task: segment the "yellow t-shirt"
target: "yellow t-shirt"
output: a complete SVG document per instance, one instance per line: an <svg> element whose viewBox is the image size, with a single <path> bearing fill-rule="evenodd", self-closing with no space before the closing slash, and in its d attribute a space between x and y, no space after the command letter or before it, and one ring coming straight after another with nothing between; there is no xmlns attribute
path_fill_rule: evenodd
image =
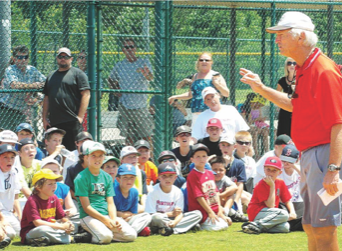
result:
<svg viewBox="0 0 342 251"><path fill-rule="evenodd" d="M20 177L20 183L22 187L26 187L26 183L27 185L27 187L31 188L32 180L33 177L35 173L41 169L41 161L34 159L32 163L31 167L28 168L24 166L20 166L22 167L23 175L24 176Z"/></svg>

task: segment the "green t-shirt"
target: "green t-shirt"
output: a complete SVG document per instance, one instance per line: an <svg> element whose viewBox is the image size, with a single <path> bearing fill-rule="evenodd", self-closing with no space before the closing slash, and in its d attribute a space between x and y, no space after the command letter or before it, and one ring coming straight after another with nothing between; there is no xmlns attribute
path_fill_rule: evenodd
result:
<svg viewBox="0 0 342 251"><path fill-rule="evenodd" d="M108 215L108 205L106 199L107 197L111 197L115 196L113 186L112 177L101 169L98 176L94 176L89 170L88 167L81 172L77 176L74 182L75 186L75 197L88 197L91 205L94 209L103 215ZM83 210L80 200L77 198L79 206L80 218L83 218L89 215Z"/></svg>

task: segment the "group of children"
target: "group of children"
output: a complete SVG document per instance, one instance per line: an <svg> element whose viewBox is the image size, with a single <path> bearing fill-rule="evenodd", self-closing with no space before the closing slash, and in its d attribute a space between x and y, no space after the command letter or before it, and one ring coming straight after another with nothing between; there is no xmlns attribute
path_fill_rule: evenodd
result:
<svg viewBox="0 0 342 251"><path fill-rule="evenodd" d="M120 153L120 158L106 155L107 151L101 143L95 142L89 133L83 132L78 135L75 142L77 149L74 153L78 161L65 168L66 158L61 155L62 143L65 132L57 128L49 128L44 135L46 149L42 152L45 158L37 160L37 149L30 125L19 125L16 133L9 131L0 132L0 248L7 246L16 235L20 235L22 243L34 246L43 246L52 244L89 243L105 244L113 241L126 242L134 241L138 236L182 234L190 230L203 230L214 231L227 229L233 222L243 222L242 232L256 234L263 232L289 232L290 228L289 220L297 219L297 209L292 202L300 202L298 191L291 182L298 184L299 170L296 164L299 154L294 145L283 134L278 141L282 141L280 159L276 156L269 156L263 163L264 177L253 187L253 180L257 172L257 164L250 155L252 136L248 131L241 131L230 137L221 137L222 125L219 119L214 118L209 120L207 130L209 137L202 139L196 145L191 145L191 128L182 125L176 129L175 137L180 146L174 149L163 151L158 158L158 167L150 159L150 143L141 139L132 146L125 146ZM21 214L20 198L28 199ZM24 130L31 132L19 140L18 136ZM278 208L279 201L283 202L288 211ZM277 178L283 172L284 181ZM247 208L248 218L243 214ZM65 176L65 183L61 182Z"/></svg>

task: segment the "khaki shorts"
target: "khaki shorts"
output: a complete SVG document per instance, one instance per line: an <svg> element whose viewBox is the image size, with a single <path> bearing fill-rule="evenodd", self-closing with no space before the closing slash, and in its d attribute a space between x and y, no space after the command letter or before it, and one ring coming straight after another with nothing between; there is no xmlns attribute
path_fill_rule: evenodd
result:
<svg viewBox="0 0 342 251"><path fill-rule="evenodd" d="M154 123L153 118L149 112L147 107L139 109L127 109L120 103L118 108L119 114L119 118L117 124L118 128L120 129L120 133L122 136L131 138L136 141L142 138L146 138L151 136L154 128Z"/></svg>

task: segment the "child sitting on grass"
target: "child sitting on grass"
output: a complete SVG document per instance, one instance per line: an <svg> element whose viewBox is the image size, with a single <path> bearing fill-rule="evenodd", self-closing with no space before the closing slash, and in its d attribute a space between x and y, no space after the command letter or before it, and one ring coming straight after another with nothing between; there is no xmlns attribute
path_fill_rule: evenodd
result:
<svg viewBox="0 0 342 251"><path fill-rule="evenodd" d="M183 193L179 188L173 185L177 177L176 169L173 163L163 163L158 166L158 179L160 183L156 184L153 190L148 194L146 202L146 212L152 214L151 228L153 233L158 233L164 236L168 236L174 233L175 234L185 233L201 221L202 215L200 211L196 210L191 212L183 213L184 203Z"/></svg>
<svg viewBox="0 0 342 251"><path fill-rule="evenodd" d="M248 234L271 233L288 233L290 228L288 220L292 220L297 218L291 199L291 195L286 186L283 180L276 178L281 174L282 166L281 160L277 157L270 157L266 159L264 167L266 177L258 183L254 190L252 199L247 210L248 216L251 222L243 223L242 228L243 232ZM280 199L284 203L289 211L289 213L285 210L278 208Z"/></svg>
<svg viewBox="0 0 342 251"><path fill-rule="evenodd" d="M113 184L115 189L115 183L117 183L116 178L119 166L120 166L120 161L119 159L112 156L106 156L104 161L101 167L102 170L109 174L112 178Z"/></svg>
<svg viewBox="0 0 342 251"><path fill-rule="evenodd" d="M198 143L201 143L207 146L210 152L209 151L209 156L214 155L218 156L222 156L222 154L219 147L220 138L223 131L223 129L222 124L220 120L216 118L213 118L208 121L206 131L209 135L209 137L206 137L198 140Z"/></svg>
<svg viewBox="0 0 342 251"><path fill-rule="evenodd" d="M117 209L117 215L126 221L138 234L138 236L150 236L150 230L148 226L151 222L151 218L150 214L146 213L142 213L138 214L139 195L137 189L133 187L135 182L136 176L136 169L133 165L129 164L122 164L118 170L116 179L117 181L114 185L115 196L114 197L114 202Z"/></svg>
<svg viewBox="0 0 342 251"><path fill-rule="evenodd" d="M203 217L201 223L201 228L204 230L215 231L227 229L230 222L229 218L224 215L222 207L220 205L220 200L217 188L215 182L214 174L210 171L205 169L208 158L209 149L205 145L201 144L197 144L193 146L193 151L191 159L195 166L190 172L187 179L188 203L189 212L190 211L198 210L201 211Z"/></svg>
<svg viewBox="0 0 342 251"><path fill-rule="evenodd" d="M58 198L54 193L57 186L56 182L63 179L61 175L55 175L50 169L42 169L36 173L33 177L32 183L34 187L33 194L28 198L23 211L23 218L21 222L21 230L20 232L21 242L33 246L44 246L52 244L68 244L72 242L81 243L79 242L90 243L91 235L87 233L77 234L72 237L70 234L74 229L74 225L65 217L65 213Z"/></svg>
<svg viewBox="0 0 342 251"><path fill-rule="evenodd" d="M97 142L93 142L88 147L86 155L87 168L78 174L75 180L75 195L78 199L81 225L86 231L92 233L92 243L103 244L109 244L112 240L128 242L136 240L137 234L122 218L118 218L116 214L116 208L113 199L114 193L112 177L101 169L105 156L106 150L103 145Z"/></svg>

